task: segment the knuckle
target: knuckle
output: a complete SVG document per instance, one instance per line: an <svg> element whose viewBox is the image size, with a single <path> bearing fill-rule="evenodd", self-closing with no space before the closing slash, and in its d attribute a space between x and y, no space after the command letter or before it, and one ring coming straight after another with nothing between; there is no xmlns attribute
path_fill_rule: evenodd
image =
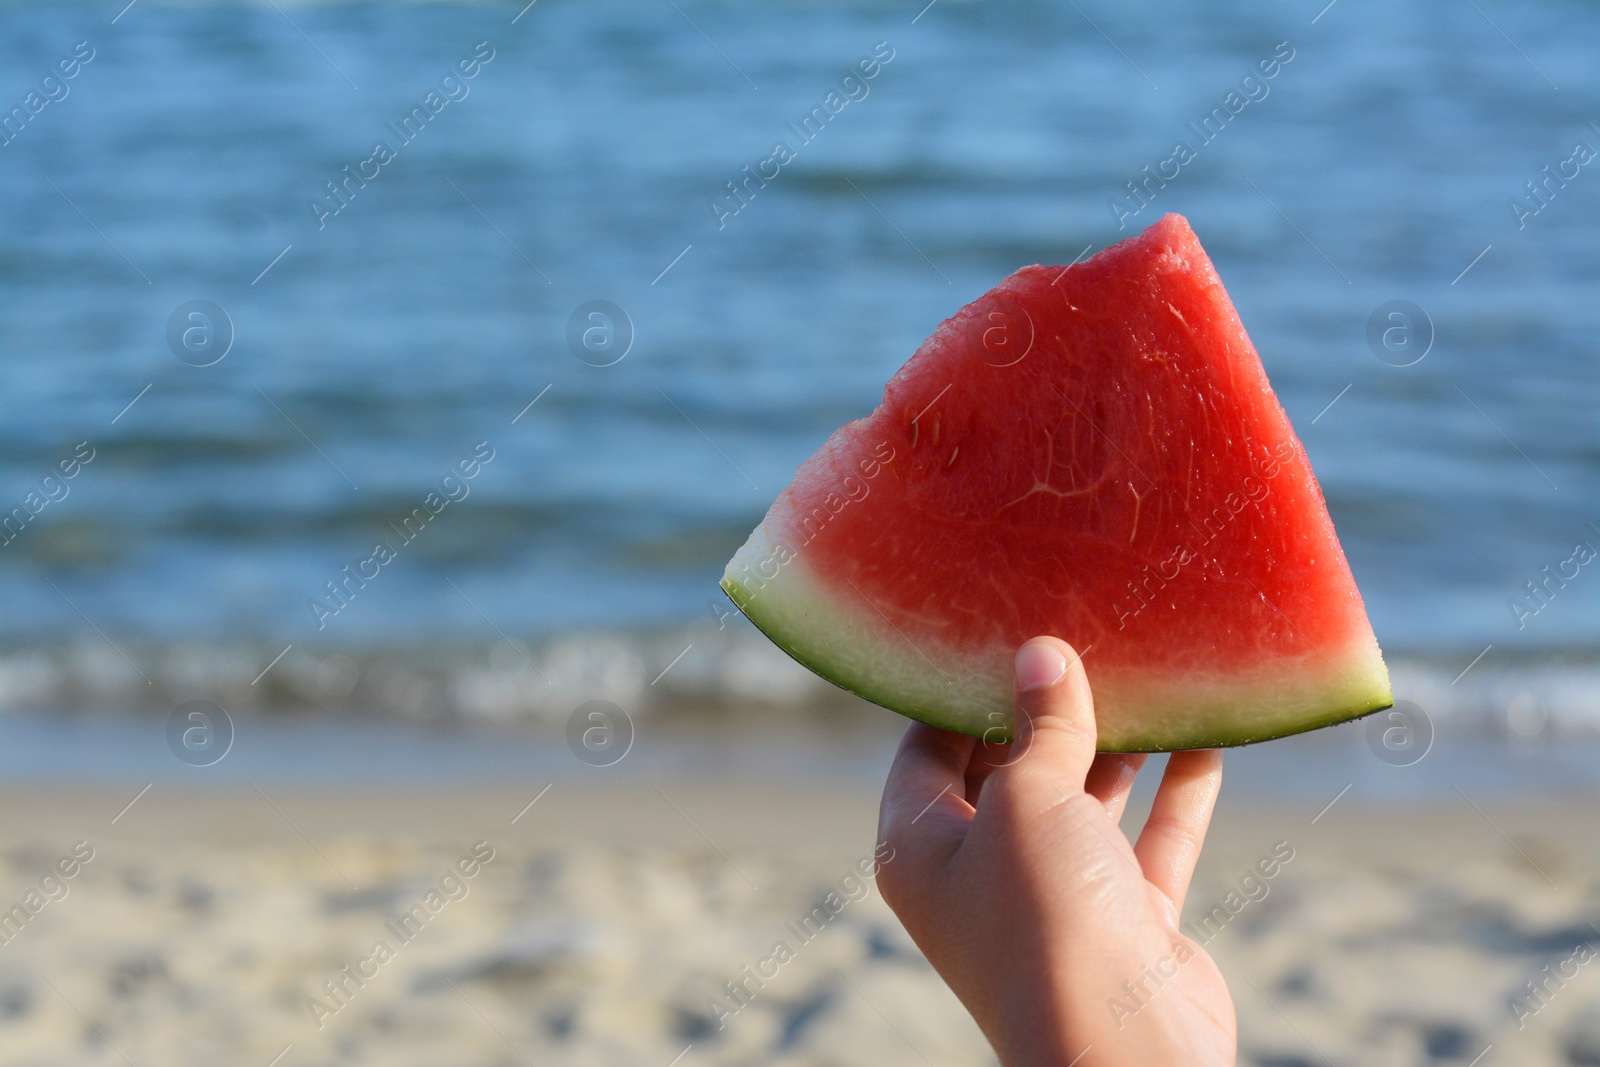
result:
<svg viewBox="0 0 1600 1067"><path fill-rule="evenodd" d="M1147 819L1141 836L1148 835L1155 839L1186 845L1191 844L1197 839L1197 832L1184 820L1167 813L1154 813Z"/></svg>
<svg viewBox="0 0 1600 1067"><path fill-rule="evenodd" d="M912 877L903 862L883 867L879 872L876 879L879 892L890 908L898 914L911 905L917 888L918 880Z"/></svg>

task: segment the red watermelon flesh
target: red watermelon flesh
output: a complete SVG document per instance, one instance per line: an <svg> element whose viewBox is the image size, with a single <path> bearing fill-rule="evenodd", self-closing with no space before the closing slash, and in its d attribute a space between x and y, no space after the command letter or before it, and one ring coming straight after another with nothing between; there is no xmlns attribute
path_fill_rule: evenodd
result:
<svg viewBox="0 0 1600 1067"><path fill-rule="evenodd" d="M1102 751L1156 751L1253 742L1343 721L1392 704L1387 670L1310 465L1213 266L1184 218L1170 214L1141 234L1072 267L1025 267L943 323L891 380L876 411L839 429L804 465L727 568L722 586L748 617L789 654L827 679L909 717L993 740L1011 734L1013 652L1033 635L1058 635L1079 650L1094 692Z"/></svg>

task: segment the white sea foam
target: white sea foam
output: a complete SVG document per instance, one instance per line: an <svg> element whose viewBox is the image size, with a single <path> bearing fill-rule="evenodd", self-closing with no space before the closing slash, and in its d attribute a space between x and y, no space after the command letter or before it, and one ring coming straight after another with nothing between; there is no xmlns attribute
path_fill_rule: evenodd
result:
<svg viewBox="0 0 1600 1067"><path fill-rule="evenodd" d="M247 714L308 711L326 715L407 720L541 726L564 722L578 704L595 698L612 701L636 717L678 720L833 716L856 701L794 662L747 624L730 622L721 629L711 623L645 631L596 631L572 634L540 643L502 642L444 647L332 648L294 647L274 663L283 645L238 643L211 645L190 643L141 648L118 642L127 659L101 640L0 652L0 711L105 711L164 714L181 701L202 697ZM1389 657L1395 697L1419 705L1434 720L1477 732L1523 740L1600 736L1600 663L1591 657L1496 659L1493 652L1461 673L1472 655Z"/></svg>

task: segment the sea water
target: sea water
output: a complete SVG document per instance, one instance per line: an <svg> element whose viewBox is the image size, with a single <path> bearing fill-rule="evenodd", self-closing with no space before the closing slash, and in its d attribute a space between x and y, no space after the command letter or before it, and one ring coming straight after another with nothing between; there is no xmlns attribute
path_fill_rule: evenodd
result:
<svg viewBox="0 0 1600 1067"><path fill-rule="evenodd" d="M1435 713L1493 720L1505 736L1549 736L1593 722L1600 580L1579 546L1600 549L1595 367L1597 194L1591 41L1600 12L1550 4L1505 9L1261 7L813 4L757 8L684 4L133 6L8 5L0 19L4 302L0 302L0 513L15 515L0 551L0 702L17 711L171 705L187 697L430 719L557 722L588 694L655 704L784 707L815 695L729 618L715 579L770 500L835 426L872 410L884 382L943 317L1022 264L1072 262L1175 210L1187 214L1215 261L1308 450L1400 690Z"/></svg>

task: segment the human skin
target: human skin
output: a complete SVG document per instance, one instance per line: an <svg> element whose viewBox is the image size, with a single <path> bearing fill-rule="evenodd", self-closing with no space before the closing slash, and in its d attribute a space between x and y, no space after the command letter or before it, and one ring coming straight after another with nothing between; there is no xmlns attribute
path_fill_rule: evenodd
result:
<svg viewBox="0 0 1600 1067"><path fill-rule="evenodd" d="M893 848L896 859L878 874L880 890L913 939L975 1019L1006 1067L1128 1067L1233 1065L1236 1057L1236 1014L1225 982L1210 956L1178 930L1178 920L1220 786L1222 755L1213 749L1172 754L1138 844L1131 844L1117 823L1144 755L1097 754L1092 693L1077 653L1062 640L1041 636L1022 646L1016 660L1017 741L1000 747L917 723L907 731L888 776L880 813L879 838Z"/></svg>

